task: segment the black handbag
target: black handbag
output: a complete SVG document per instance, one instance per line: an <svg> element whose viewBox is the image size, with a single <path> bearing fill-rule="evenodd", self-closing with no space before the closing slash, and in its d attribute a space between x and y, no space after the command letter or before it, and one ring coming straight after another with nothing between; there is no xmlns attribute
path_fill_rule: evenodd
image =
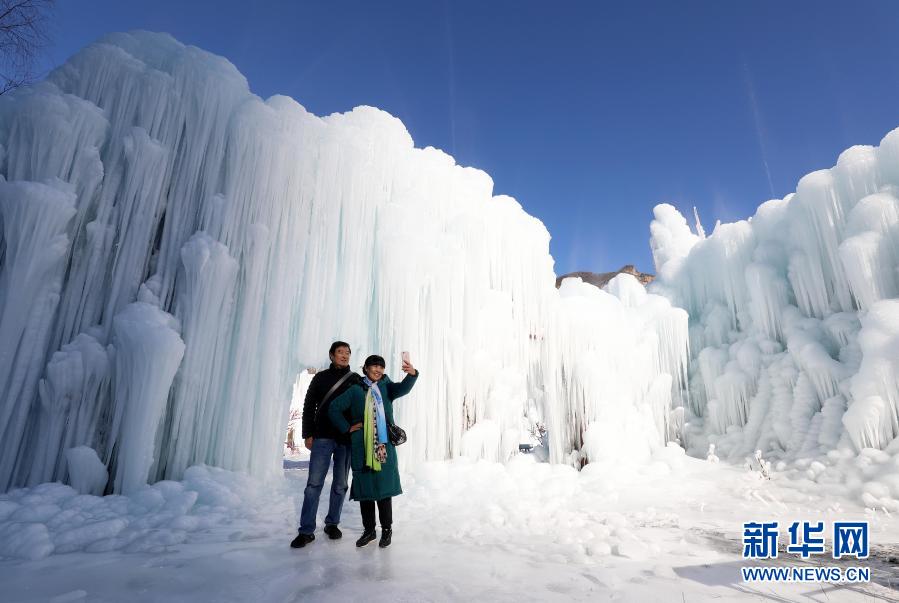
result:
<svg viewBox="0 0 899 603"><path fill-rule="evenodd" d="M406 442L407 440L406 432L402 428L392 423L388 423L388 439L394 446L398 446Z"/></svg>

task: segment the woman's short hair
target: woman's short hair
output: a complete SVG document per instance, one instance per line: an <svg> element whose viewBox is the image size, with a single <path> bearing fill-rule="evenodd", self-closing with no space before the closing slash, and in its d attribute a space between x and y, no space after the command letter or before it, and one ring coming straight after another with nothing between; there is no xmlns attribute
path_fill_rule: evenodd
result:
<svg viewBox="0 0 899 603"><path fill-rule="evenodd" d="M331 345L329 351L329 356L333 356L337 349L342 347L346 347L351 353L351 349L349 344L345 342L341 341L334 341Z"/></svg>
<svg viewBox="0 0 899 603"><path fill-rule="evenodd" d="M366 368L372 366L380 366L383 368L387 366L383 357L379 355L371 355L366 358L363 366Z"/></svg>

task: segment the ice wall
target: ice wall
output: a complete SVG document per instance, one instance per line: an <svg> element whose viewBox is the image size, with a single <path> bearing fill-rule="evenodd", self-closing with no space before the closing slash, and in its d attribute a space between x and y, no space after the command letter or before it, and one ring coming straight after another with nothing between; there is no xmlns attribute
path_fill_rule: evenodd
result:
<svg viewBox="0 0 899 603"><path fill-rule="evenodd" d="M613 460L616 443L628 442L631 456L644 456L667 438L672 391L685 382L687 314L623 281L613 295L573 282L556 291L547 230L510 197L494 196L491 178L432 148L416 149L402 122L370 106L320 119L283 95L259 100L231 63L158 33L114 34L82 51L41 83L0 98L0 488L67 479L84 491L98 489L98 458L110 475L109 489L124 491L158 478L180 478L186 467L199 462L259 474L277 469L293 382L304 367L324 365L329 343L338 338L353 343L355 366L370 352L384 355L395 378L400 350L408 350L424 375L412 394L397 405L397 421L411 434L402 456L404 463L467 454L499 460L517 451L522 430L544 428L553 461Z"/></svg>
<svg viewBox="0 0 899 603"><path fill-rule="evenodd" d="M855 146L841 154L835 167L806 175L785 199L768 201L748 220L718 226L709 238L694 235L679 212L669 205L657 205L651 229L653 253L659 277L651 288L689 311L691 361L685 439L694 454L704 454L709 442L717 444L717 453L737 458L759 449L771 458L810 458L833 451L854 454L866 447L884 448L899 435L899 342L896 338L899 310L899 130L892 131L876 147Z"/></svg>

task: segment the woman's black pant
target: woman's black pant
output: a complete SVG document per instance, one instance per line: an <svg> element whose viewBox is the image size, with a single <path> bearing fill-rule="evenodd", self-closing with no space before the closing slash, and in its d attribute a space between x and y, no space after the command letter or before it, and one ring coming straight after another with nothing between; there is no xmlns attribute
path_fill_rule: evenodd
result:
<svg viewBox="0 0 899 603"><path fill-rule="evenodd" d="M366 531L375 530L375 503L377 502L378 515L382 529L390 529L392 524L392 498L388 497L377 501L370 500L360 501L360 506L362 518L363 526Z"/></svg>

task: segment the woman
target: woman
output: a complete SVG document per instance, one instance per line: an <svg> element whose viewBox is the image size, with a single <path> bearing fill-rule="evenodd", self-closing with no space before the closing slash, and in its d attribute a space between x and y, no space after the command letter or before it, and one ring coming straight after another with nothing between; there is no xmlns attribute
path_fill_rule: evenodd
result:
<svg viewBox="0 0 899 603"><path fill-rule="evenodd" d="M356 547L362 547L375 539L375 507L377 503L382 534L378 545L382 548L390 546L392 533L392 497L402 493L395 448L388 438L388 425L393 424L393 401L409 393L418 378L418 372L409 362L403 361L402 370L407 374L401 383L394 383L384 374L385 362L381 356L373 355L366 359L363 368L365 376L360 382L352 386L330 404L328 415L337 431L350 434L352 478L351 499L360 502L364 531L356 543Z"/></svg>

